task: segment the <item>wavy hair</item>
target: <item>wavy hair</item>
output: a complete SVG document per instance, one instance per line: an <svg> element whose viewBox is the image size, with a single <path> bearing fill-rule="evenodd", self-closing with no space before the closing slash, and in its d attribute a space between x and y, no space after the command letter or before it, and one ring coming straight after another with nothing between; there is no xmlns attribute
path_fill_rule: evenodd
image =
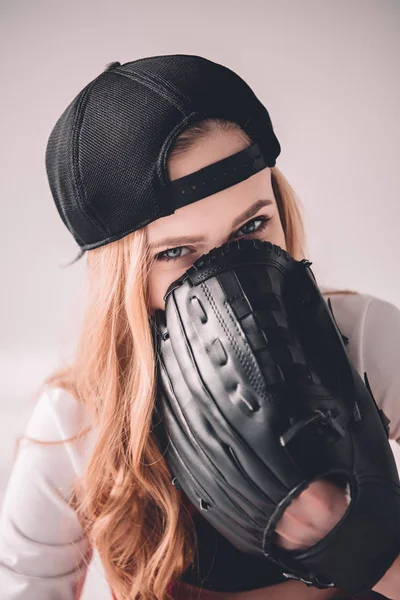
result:
<svg viewBox="0 0 400 600"><path fill-rule="evenodd" d="M170 598L168 587L194 562L196 536L183 494L172 486L170 472L156 445L151 426L156 389L155 359L149 317L148 275L152 261L147 242L147 233L145 227L116 241L87 252L85 288L86 303L84 316L73 359L46 378L40 390L46 387L62 388L74 395L88 410L98 431L85 471L77 483L70 502L76 511L86 534L99 554L109 583L117 600L149 600ZM305 256L305 239L299 199L277 166L271 168L272 183L289 253L298 260ZM184 154L204 136L217 129L237 131L251 145L252 141L238 125L218 119L206 119L187 128L175 141L169 157ZM60 442L71 441L87 433L88 428L77 436ZM347 290L339 292L358 293ZM340 293L334 290L325 293Z"/></svg>

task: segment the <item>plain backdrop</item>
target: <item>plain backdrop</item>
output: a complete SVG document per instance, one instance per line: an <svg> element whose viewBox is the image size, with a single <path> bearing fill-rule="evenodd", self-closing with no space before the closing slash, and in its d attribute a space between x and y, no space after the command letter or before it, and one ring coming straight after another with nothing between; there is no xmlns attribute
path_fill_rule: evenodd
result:
<svg viewBox="0 0 400 600"><path fill-rule="evenodd" d="M74 259L79 249L56 211L47 182L44 160L46 141L57 119L75 95L111 61L124 62L146 56L177 53L201 55L234 69L245 79L269 111L283 150L277 162L302 201L310 260L319 283L375 295L400 306L399 258L400 190L400 0L229 0L123 2L119 1L0 0L1 217L0 376L0 501L11 466L16 435L22 432L33 407L33 396L40 383L73 347L80 324L84 260L65 269L60 266ZM90 570L84 598L109 598L99 564Z"/></svg>

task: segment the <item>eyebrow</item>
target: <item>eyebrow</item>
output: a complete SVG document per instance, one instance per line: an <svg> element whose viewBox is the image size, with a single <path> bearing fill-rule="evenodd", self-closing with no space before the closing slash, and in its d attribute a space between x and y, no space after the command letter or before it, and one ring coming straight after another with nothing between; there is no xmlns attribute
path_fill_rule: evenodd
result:
<svg viewBox="0 0 400 600"><path fill-rule="evenodd" d="M156 242L149 245L151 249L156 249L165 246L170 248L182 246L188 244L201 242L205 240L205 236L185 236L183 237L166 237ZM231 227L233 229L244 221L249 219L255 215L261 208L274 204L273 200L269 199L260 199L254 203L233 220Z"/></svg>

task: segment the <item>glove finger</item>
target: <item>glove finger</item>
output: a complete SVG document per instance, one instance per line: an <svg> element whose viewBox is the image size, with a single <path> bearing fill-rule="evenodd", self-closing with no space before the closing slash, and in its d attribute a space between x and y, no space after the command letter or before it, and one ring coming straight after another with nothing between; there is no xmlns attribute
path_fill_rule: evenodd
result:
<svg viewBox="0 0 400 600"><path fill-rule="evenodd" d="M228 454L219 456L220 459L216 465L214 457L218 455L216 451L220 449L220 442L210 422L200 410L199 404L191 394L184 379L181 375L172 349L168 348L169 340L166 340L160 363L160 376L162 384L160 394L163 394L162 411L163 424L168 431L169 452L176 455L174 461L181 461L186 465L192 465L194 460L200 461L200 468L196 473L196 478L199 488L196 495L215 505L214 497L225 493L227 503L232 505L231 516L236 517L239 508L242 514L243 526L248 525L249 517L248 510L251 505L251 497L247 494L248 490L237 485L238 475L236 465ZM262 504L256 494L255 496L262 508L252 506L252 514L254 518L250 518L257 526L263 528L267 515L265 502L267 502L267 510L271 510L273 503L267 496ZM185 402L179 403L176 398L176 395L185 398ZM182 471L182 463L180 463L178 472ZM185 482L180 479L180 483L184 488ZM197 440L202 439L201 445Z"/></svg>
<svg viewBox="0 0 400 600"><path fill-rule="evenodd" d="M218 297L224 293L216 281L216 289L209 290L207 281L188 302L179 301L179 288L171 299L167 311L167 321L174 334L171 338L172 348L179 367L179 375L184 379L191 394L201 406L218 437L225 445L235 449L235 457L231 455L230 461L235 460L240 466L243 473L249 470L254 475L251 479L253 488L257 484L256 501L261 492L276 504L287 495L289 488L287 484L288 474L293 472L293 479L288 483L293 487L298 484L299 475L292 462L279 445L279 435L270 429L274 424L274 414L280 411L265 390L263 377L253 353L243 335L238 335L237 328L229 314L221 315L218 311L208 310L207 299L212 297L223 306L223 299ZM198 309L200 305L207 308L207 322L201 323ZM253 387L244 388L243 383L247 382L249 369L252 373ZM223 347L229 357L228 364L223 362ZM277 457L275 461L261 460L269 456Z"/></svg>

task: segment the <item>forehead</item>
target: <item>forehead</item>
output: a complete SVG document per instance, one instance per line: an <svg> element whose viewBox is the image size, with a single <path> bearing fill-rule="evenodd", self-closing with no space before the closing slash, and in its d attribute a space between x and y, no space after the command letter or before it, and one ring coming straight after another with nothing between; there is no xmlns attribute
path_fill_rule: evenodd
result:
<svg viewBox="0 0 400 600"><path fill-rule="evenodd" d="M275 201L271 184L270 168L266 168L239 183L178 209L171 215L157 219L147 226L148 242L153 243L162 235L190 235L203 234L216 227L228 227L234 218L255 202L262 199L271 199ZM250 146L237 132L217 131L211 133L182 155L176 155L170 158L168 164L168 173L171 181L187 175L225 158Z"/></svg>
<svg viewBox="0 0 400 600"><path fill-rule="evenodd" d="M167 165L168 174L171 181L187 175L234 154L248 147L249 143L240 135L235 131L229 131L217 130L209 133L198 141L188 150L184 154L171 156L168 158Z"/></svg>

